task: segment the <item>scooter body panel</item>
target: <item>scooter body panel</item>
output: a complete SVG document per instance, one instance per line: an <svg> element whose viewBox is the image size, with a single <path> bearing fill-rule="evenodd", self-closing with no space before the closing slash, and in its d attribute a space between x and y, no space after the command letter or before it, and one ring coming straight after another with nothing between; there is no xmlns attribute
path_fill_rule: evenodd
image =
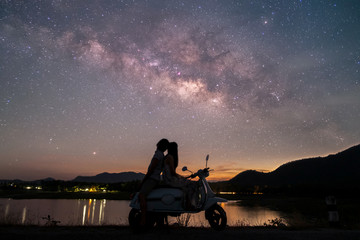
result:
<svg viewBox="0 0 360 240"><path fill-rule="evenodd" d="M208 199L204 207L204 210L207 210L208 209L215 204L219 202L227 202L229 201L223 198L217 197L211 197L213 198L208 198Z"/></svg>
<svg viewBox="0 0 360 240"><path fill-rule="evenodd" d="M183 205L183 199L184 195L181 189L175 188L157 188L150 192L147 198L147 211L156 212L179 212L184 210ZM140 204L138 198L138 192L131 202L129 206L136 209L140 209Z"/></svg>

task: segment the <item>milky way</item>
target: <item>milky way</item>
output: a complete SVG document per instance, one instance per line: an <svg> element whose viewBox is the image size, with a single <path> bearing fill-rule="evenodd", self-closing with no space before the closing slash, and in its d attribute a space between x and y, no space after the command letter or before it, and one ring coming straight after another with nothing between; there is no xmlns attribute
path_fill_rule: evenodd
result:
<svg viewBox="0 0 360 240"><path fill-rule="evenodd" d="M195 169L205 164L204 157L210 153L210 166L215 169L213 179L227 179L246 169L272 170L285 162L306 157L330 154L360 142L360 99L360 3L355 1L146 1L0 1L0 178L36 179L49 176L68 180L78 175L89 175L102 172L145 171L158 140L164 137L179 144L180 164Z"/></svg>

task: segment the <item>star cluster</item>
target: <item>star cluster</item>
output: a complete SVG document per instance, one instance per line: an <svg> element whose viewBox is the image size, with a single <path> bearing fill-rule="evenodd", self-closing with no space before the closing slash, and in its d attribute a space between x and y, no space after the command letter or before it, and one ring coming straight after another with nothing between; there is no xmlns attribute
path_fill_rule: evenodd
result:
<svg viewBox="0 0 360 240"><path fill-rule="evenodd" d="M204 1L148 1L144 0L122 1L0 1L0 174L2 178L22 178L34 179L51 176L68 180L78 175L88 175L102 172L145 171L157 141L164 137L179 144L180 164L195 169L204 165L204 156L209 153L211 167L216 168L212 179L228 179L245 169L271 170L288 161L311 156L326 155L358 143L360 135L358 124L360 120L360 14L360 2L351 0L327 1Z"/></svg>

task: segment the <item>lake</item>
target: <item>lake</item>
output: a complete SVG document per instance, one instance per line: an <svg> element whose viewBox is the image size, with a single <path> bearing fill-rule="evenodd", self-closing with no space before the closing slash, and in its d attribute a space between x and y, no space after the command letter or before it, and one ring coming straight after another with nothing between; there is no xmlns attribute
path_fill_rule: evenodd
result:
<svg viewBox="0 0 360 240"><path fill-rule="evenodd" d="M128 225L128 215L130 210L129 201L122 200L72 199L0 199L0 223L45 225L49 215L51 219L61 222L57 225L68 225L72 226L83 225ZM227 214L229 226L257 226L262 225L270 220L282 217L282 213L262 207L247 207L241 206L241 201L231 201L221 204ZM191 215L188 226L210 226L205 219L204 212ZM181 219L171 218L168 222L173 223L181 221Z"/></svg>

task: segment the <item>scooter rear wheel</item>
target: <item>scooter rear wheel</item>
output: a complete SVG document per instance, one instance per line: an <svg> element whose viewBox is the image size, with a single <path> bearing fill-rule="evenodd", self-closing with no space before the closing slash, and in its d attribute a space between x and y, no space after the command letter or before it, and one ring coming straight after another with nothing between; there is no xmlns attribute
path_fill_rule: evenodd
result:
<svg viewBox="0 0 360 240"><path fill-rule="evenodd" d="M216 204L214 204L214 205L205 211L205 216L209 223L212 228L219 231L225 229L227 222L227 218L226 213L222 207Z"/></svg>
<svg viewBox="0 0 360 240"><path fill-rule="evenodd" d="M139 228L141 219L141 214L140 210L132 208L129 213L129 217L128 218L130 227L134 229Z"/></svg>
<svg viewBox="0 0 360 240"><path fill-rule="evenodd" d="M146 224L145 226L141 226L141 214L142 214L140 210L132 208L129 213L129 217L128 218L129 224L132 229L137 230L141 228L150 228L154 227L155 223L155 219L152 213L150 212L149 211L146 215Z"/></svg>

